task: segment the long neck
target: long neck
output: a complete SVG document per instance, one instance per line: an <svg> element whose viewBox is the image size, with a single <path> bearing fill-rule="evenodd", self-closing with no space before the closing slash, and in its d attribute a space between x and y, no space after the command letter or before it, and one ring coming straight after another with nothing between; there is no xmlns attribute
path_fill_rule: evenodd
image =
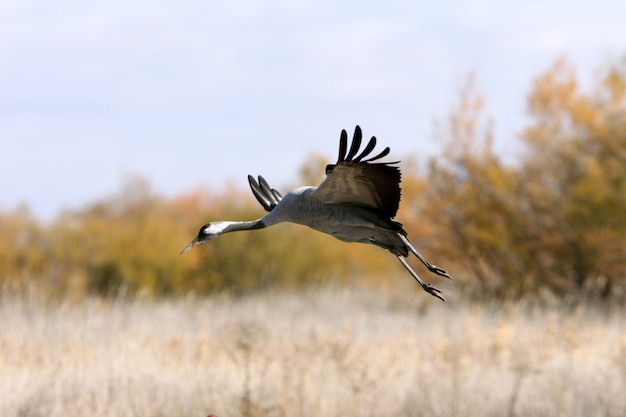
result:
<svg viewBox="0 0 626 417"><path fill-rule="evenodd" d="M223 229L222 233L226 233L231 232L247 230L254 230L264 228L267 226L263 223L262 219L257 219L259 220L236 222L228 222L225 228Z"/></svg>

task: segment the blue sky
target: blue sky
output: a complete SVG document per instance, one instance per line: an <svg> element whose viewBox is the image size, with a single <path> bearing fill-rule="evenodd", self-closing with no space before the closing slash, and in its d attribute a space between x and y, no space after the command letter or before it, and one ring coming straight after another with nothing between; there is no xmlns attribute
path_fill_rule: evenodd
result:
<svg viewBox="0 0 626 417"><path fill-rule="evenodd" d="M262 174L277 188L294 185L306 155L312 152L334 158L340 129L360 124L367 136L374 135L398 157L421 159L437 154L438 145L433 136L433 120L445 118L455 100L455 92L468 72L474 71L496 126L497 151L507 158L516 153L516 135L525 123L525 101L534 77L551 66L557 57L566 57L574 64L583 80L590 80L595 69L620 59L626 52L626 1L592 1L384 1L205 1L111 0L107 2L4 0L0 6L0 210L10 210L25 202L38 217L51 218L64 207L78 208L119 189L126 174L137 174L150 180L155 190L170 197L202 186L221 191L227 184L247 188L246 174Z"/></svg>

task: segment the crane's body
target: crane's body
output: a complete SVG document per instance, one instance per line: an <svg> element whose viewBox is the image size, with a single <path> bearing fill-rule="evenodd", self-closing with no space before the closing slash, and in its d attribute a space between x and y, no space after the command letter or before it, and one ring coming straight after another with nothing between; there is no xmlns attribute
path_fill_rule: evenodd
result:
<svg viewBox="0 0 626 417"><path fill-rule="evenodd" d="M343 241L373 244L388 250L395 255L407 270L427 292L445 301L439 290L423 281L408 264L405 258L412 252L431 272L451 279L446 271L430 264L409 242L402 224L392 220L398 210L400 198L400 172L394 163L372 162L389 154L389 148L385 148L381 153L368 159L364 159L375 148L376 140L373 136L363 151L357 157L362 135L361 130L357 125L350 150L347 155L347 133L342 130L338 163L326 167L327 178L317 187L309 186L300 187L283 196L259 176L257 181L251 176L247 176L253 193L259 202L269 213L257 220L240 222L226 221L211 222L201 227L197 237L180 253L186 252L194 246L208 241L224 233L265 228L281 222L289 222L304 225Z"/></svg>

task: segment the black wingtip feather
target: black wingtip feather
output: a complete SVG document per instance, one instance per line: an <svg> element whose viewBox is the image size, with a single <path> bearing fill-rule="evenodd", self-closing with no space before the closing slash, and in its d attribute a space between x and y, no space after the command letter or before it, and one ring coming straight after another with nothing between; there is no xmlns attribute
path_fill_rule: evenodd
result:
<svg viewBox="0 0 626 417"><path fill-rule="evenodd" d="M267 211L271 211L271 203L269 199L265 197L262 189L260 185L256 181L252 175L248 175L248 179L250 187L254 195L257 200L263 207Z"/></svg>
<svg viewBox="0 0 626 417"><path fill-rule="evenodd" d="M350 150L346 158L347 161L352 161L354 157L357 153L360 147L362 140L362 132L360 126L356 125L355 129Z"/></svg>
<svg viewBox="0 0 626 417"><path fill-rule="evenodd" d="M277 201L283 200L282 199L283 197L281 193L276 190L272 188L271 191L272 194L276 200Z"/></svg>
<svg viewBox="0 0 626 417"><path fill-rule="evenodd" d="M338 160L337 162L341 162L345 160L345 158L347 150L347 133L345 129L341 131L340 140L340 145L339 149Z"/></svg>
<svg viewBox="0 0 626 417"><path fill-rule="evenodd" d="M353 159L353 162L357 163L361 161L362 159L363 158L370 154L375 147L376 145L376 137L373 136L368 143L363 151L357 157Z"/></svg>
<svg viewBox="0 0 626 417"><path fill-rule="evenodd" d="M275 208L279 203L282 199L282 195L276 190L270 187L266 180L262 176L258 176L258 183L252 175L248 175L248 180L252 191L258 202L262 205L265 210L269 212Z"/></svg>
<svg viewBox="0 0 626 417"><path fill-rule="evenodd" d="M325 173L328 175L335 168L337 164L344 162L363 163L370 163L386 156L391 152L389 147L384 148L380 153L367 159L362 159L369 155L374 149L377 143L376 137L372 136L367 145L359 155L355 157L359 150L362 140L362 131L359 125L356 124L355 131L349 152L347 152L347 133L345 129L341 131L340 140L339 153L337 161L335 164L328 164L325 169ZM398 162L386 162L387 165L396 163Z"/></svg>
<svg viewBox="0 0 626 417"><path fill-rule="evenodd" d="M265 195L271 195L271 188L267 182L262 176L258 176L258 180L259 184Z"/></svg>
<svg viewBox="0 0 626 417"><path fill-rule="evenodd" d="M390 153L390 148L388 147L387 146L384 150L377 155L373 157L363 161L364 162L369 162L377 160L382 158L386 156Z"/></svg>

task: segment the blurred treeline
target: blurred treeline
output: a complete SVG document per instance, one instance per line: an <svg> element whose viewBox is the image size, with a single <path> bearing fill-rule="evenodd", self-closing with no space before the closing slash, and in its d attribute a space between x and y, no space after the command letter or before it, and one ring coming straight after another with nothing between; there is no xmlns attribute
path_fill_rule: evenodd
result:
<svg viewBox="0 0 626 417"><path fill-rule="evenodd" d="M493 150L494 131L485 109L484 100L469 75L448 118L438 125L437 135L442 145L442 154L424 164L403 164L403 199L397 219L404 224L415 244L432 262L451 271L456 279L453 286L466 294L503 297L532 295L576 299L586 298L623 300L626 289L626 60L597 72L590 86L583 89L572 66L560 59L552 68L535 79L528 101L528 124L520 136L520 155L504 158ZM344 243L301 226L284 224L260 231L227 234L180 257L178 252L193 238L202 224L211 220L249 220L265 214L247 189L233 189L217 194L201 189L169 200L153 192L146 181L136 178L129 180L119 192L78 210L66 210L50 223L41 223L24 207L0 213L0 282L6 287L21 289L35 288L63 296L107 295L152 296L212 293L225 290L240 293L269 288L296 288L326 282L395 285L397 279L411 279L392 256L374 247ZM281 188L282 192L301 183L316 184L322 177L325 163L334 157L314 157L303 167L300 180ZM432 276L412 260L418 273L433 282ZM403 159L414 162L415 157L408 155Z"/></svg>

